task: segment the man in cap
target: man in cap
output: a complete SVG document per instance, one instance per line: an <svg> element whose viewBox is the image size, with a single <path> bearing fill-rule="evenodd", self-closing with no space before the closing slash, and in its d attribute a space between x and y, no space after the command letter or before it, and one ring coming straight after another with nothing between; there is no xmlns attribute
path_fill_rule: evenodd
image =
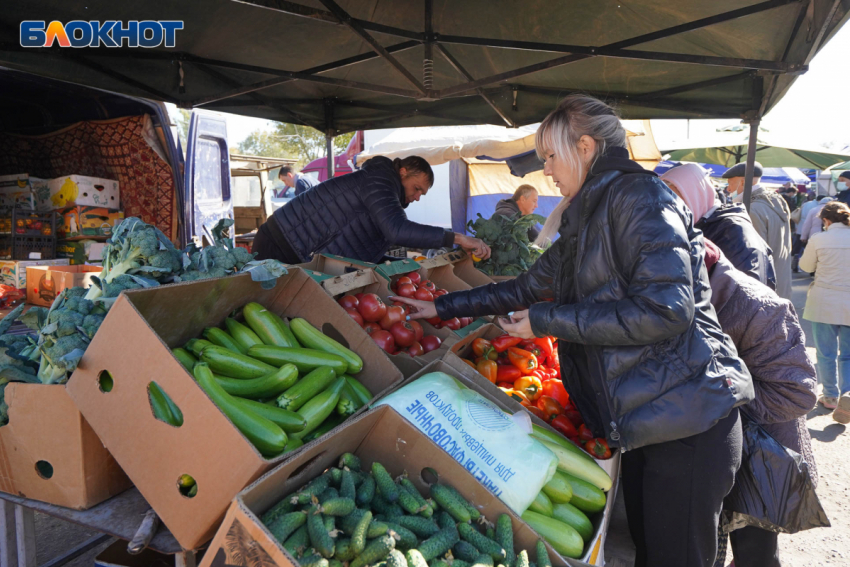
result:
<svg viewBox="0 0 850 567"><path fill-rule="evenodd" d="M792 291L792 244L790 222L790 210L784 198L773 191L766 191L760 183L764 168L756 161L754 165L753 183L750 208L750 216L755 229L772 250L776 281L776 291L779 296L790 300ZM722 177L728 180L727 192L733 196L733 200L740 202L743 198L746 169L745 163L740 163L727 170Z"/></svg>
<svg viewBox="0 0 850 567"><path fill-rule="evenodd" d="M850 205L850 170L840 172L837 182L837 188L838 192L835 199L844 203Z"/></svg>

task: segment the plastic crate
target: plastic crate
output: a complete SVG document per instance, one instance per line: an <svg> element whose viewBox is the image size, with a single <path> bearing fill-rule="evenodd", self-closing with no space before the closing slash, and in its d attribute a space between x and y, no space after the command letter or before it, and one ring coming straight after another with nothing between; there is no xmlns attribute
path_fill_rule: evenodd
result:
<svg viewBox="0 0 850 567"><path fill-rule="evenodd" d="M58 212L40 212L17 208L12 211L11 231L14 237L25 236L33 236L52 237L55 239Z"/></svg>
<svg viewBox="0 0 850 567"><path fill-rule="evenodd" d="M54 259L56 254L56 238L43 236L14 236L12 247L12 259L17 260L44 259Z"/></svg>

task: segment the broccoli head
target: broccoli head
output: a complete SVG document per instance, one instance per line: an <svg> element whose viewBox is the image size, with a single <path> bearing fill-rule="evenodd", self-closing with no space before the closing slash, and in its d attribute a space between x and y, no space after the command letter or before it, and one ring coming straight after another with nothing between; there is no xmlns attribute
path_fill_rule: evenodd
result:
<svg viewBox="0 0 850 567"><path fill-rule="evenodd" d="M83 325L84 317L81 313L67 309L62 309L57 311L59 314L57 322L58 322L57 336L62 337L68 336L77 333L77 327Z"/></svg>
<svg viewBox="0 0 850 567"><path fill-rule="evenodd" d="M107 298L117 297L123 290L136 289L143 287L136 282L133 278L126 274L122 274L110 282L101 282L103 287L103 296Z"/></svg>
<svg viewBox="0 0 850 567"><path fill-rule="evenodd" d="M105 317L101 315L88 315L83 319L82 327L89 339L93 338L97 331L101 325Z"/></svg>
<svg viewBox="0 0 850 567"><path fill-rule="evenodd" d="M63 383L67 380L67 375L75 369L87 346L87 342L79 332L47 342L40 347L42 355L38 376L42 383L48 384Z"/></svg>

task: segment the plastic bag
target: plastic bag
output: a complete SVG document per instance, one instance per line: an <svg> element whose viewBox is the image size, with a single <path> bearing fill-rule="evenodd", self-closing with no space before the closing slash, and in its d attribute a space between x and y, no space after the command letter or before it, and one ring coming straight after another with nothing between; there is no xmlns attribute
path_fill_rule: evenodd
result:
<svg viewBox="0 0 850 567"><path fill-rule="evenodd" d="M743 445L742 465L736 476L734 487L724 501L723 520L723 531L728 532L750 525L780 533L793 533L819 527L829 527L830 523L819 501L810 477L808 465L801 455L783 446L771 436L759 425L745 416L742 411Z"/></svg>
<svg viewBox="0 0 850 567"><path fill-rule="evenodd" d="M436 372L425 375L384 398L377 405L390 405L474 475L477 480L518 514L524 512L531 504L546 482L552 478L557 467L557 460L554 454L531 436L531 423L525 411L511 416L479 394L462 386L446 373Z"/></svg>

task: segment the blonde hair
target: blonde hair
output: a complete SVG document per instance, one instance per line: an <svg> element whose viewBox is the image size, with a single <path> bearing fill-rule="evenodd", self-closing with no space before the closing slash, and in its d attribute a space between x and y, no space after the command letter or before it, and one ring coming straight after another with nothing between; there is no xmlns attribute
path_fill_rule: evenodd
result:
<svg viewBox="0 0 850 567"><path fill-rule="evenodd" d="M610 147L619 147L626 148L626 132L613 108L590 95L574 94L563 99L556 109L546 117L537 131L535 141L537 153L541 159L545 159L544 151L554 152L558 159L568 163L580 185L597 159ZM541 246L548 245L560 227L562 214L570 203L571 198L564 197L548 218L535 243ZM582 163L576 148L580 138L585 135L589 136L596 141L596 152L588 167Z"/></svg>

